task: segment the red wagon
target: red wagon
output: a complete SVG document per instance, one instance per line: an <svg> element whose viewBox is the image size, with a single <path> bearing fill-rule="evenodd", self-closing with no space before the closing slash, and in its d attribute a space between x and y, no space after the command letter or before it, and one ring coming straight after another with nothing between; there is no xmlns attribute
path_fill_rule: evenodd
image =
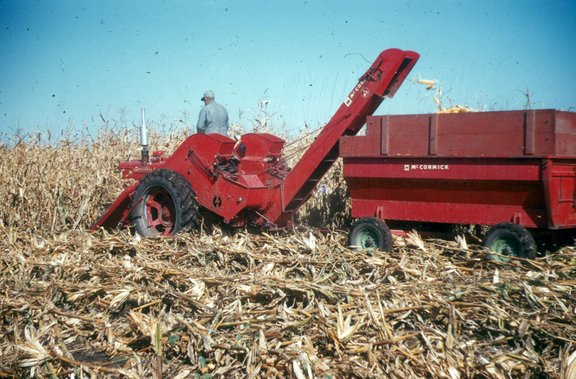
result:
<svg viewBox="0 0 576 379"><path fill-rule="evenodd" d="M501 254L534 258L536 251L536 245L533 235L558 231L571 235L576 225L576 113L551 110L514 111L384 116L372 116L367 118L366 136L345 136L340 138L340 155L344 161L344 176L348 184L352 202L352 216L358 218L350 233L350 244L365 248L374 247L386 250L391 248L392 238L385 221L394 220L454 224L492 225L482 244Z"/></svg>

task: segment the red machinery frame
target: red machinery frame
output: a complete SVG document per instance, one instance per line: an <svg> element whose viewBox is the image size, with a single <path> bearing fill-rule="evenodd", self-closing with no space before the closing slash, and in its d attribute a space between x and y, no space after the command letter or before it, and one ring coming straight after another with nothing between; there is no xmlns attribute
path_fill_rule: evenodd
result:
<svg viewBox="0 0 576 379"><path fill-rule="evenodd" d="M248 134L241 137L240 143L222 135L212 134L208 135L196 134L187 138L169 158L159 154L153 154L150 161L143 159L121 163L119 167L124 177L136 181L126 188L91 229L110 228L130 225L132 211L143 201L149 210L148 223L152 226L159 221L165 225L160 234L171 235L177 218L174 204L176 200L166 191L161 193L162 189L155 189L154 196L158 195L158 190L162 196L150 199L134 198L140 182L154 171L164 169L176 174L191 186L196 204L234 226L250 224L271 228L285 227L293 222L295 212L309 198L317 183L332 165L339 155L339 138L344 135L355 135L365 123L367 116L372 114L384 99L393 96L417 61L420 56L415 52L396 49L389 49L382 52L358 82L344 102L291 171L285 164L282 156L283 140L270 134ZM151 220L150 213L156 213L157 219Z"/></svg>

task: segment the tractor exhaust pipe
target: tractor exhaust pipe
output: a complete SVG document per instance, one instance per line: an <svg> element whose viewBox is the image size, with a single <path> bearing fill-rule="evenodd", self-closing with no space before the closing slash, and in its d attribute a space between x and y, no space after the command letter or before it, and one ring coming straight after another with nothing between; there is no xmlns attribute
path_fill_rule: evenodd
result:
<svg viewBox="0 0 576 379"><path fill-rule="evenodd" d="M148 132L145 121L145 112L143 107L141 110L141 114L142 120L140 132L140 143L142 147L141 154L141 159L143 163L145 163L149 162L148 139Z"/></svg>

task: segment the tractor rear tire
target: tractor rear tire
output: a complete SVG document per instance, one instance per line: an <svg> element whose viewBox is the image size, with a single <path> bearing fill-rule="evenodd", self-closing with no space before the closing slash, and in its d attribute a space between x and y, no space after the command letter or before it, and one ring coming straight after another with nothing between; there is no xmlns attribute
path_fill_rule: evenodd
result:
<svg viewBox="0 0 576 379"><path fill-rule="evenodd" d="M511 222L505 222L494 225L487 233L483 241L483 246L498 254L498 256L490 256L495 259L506 261L506 256L512 256L531 259L536 258L537 248L534 238L528 230L522 226Z"/></svg>
<svg viewBox="0 0 576 379"><path fill-rule="evenodd" d="M167 169L160 169L150 173L142 179L135 192L133 200L133 207L130 217L133 226L136 232L143 237L170 236L180 232L192 230L198 226L198 209L194 193L189 183L182 175Z"/></svg>
<svg viewBox="0 0 576 379"><path fill-rule="evenodd" d="M382 220L374 217L368 217L366 218L361 218L354 223L348 237L348 242L350 247L359 250L378 250L386 252L392 251L393 247L393 238L389 228Z"/></svg>

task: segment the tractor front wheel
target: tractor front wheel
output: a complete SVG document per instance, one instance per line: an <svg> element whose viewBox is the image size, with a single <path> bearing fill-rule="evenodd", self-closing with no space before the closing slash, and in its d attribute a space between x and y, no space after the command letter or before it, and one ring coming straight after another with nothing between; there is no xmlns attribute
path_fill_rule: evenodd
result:
<svg viewBox="0 0 576 379"><path fill-rule="evenodd" d="M198 211L194 193L188 182L182 175L167 169L160 169L152 172L142 179L136 190L133 200L134 205L130 217L133 226L137 233L144 237L165 236L173 235L179 232L191 230L197 226Z"/></svg>
<svg viewBox="0 0 576 379"><path fill-rule="evenodd" d="M504 222L495 225L489 230L484 239L482 245L499 255L493 257L500 260L506 260L505 256L512 256L532 259L536 257L537 249L534 238L528 230L522 226L514 223Z"/></svg>
<svg viewBox="0 0 576 379"><path fill-rule="evenodd" d="M378 250L388 252L392 250L393 246L393 238L389 228L382 220L372 217L368 217L366 218L361 218L354 223L348 237L349 246L355 249L362 250Z"/></svg>

